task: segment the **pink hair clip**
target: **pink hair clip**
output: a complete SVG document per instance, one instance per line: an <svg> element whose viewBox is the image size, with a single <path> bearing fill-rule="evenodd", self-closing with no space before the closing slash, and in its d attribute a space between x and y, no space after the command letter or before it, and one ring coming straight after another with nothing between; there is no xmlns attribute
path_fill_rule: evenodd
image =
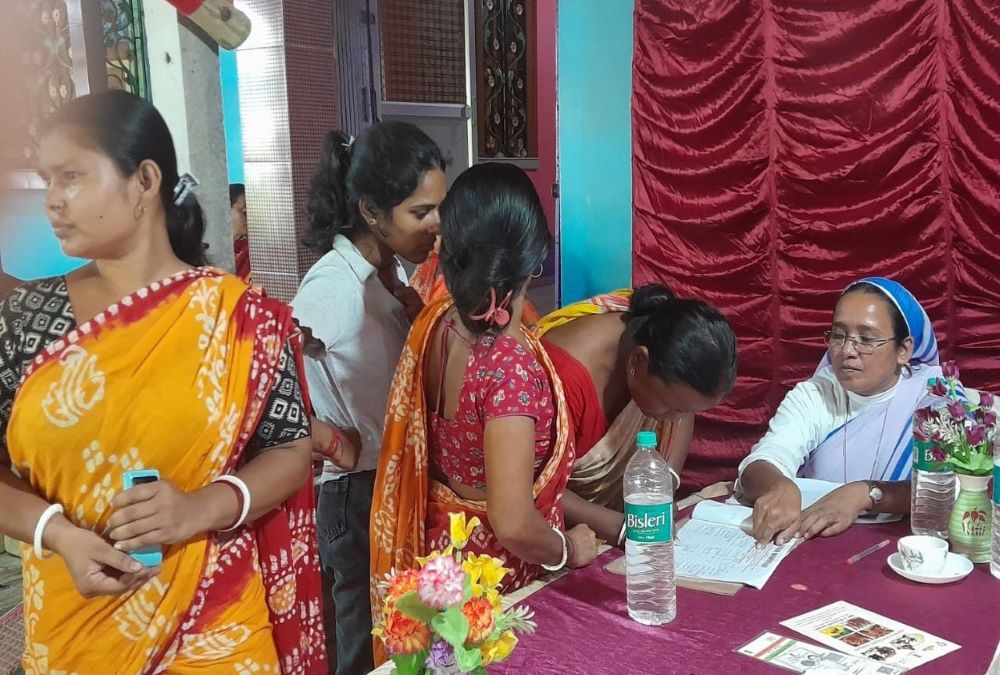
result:
<svg viewBox="0 0 1000 675"><path fill-rule="evenodd" d="M512 291L509 291L502 301L498 305L496 301L496 289L491 287L490 292L491 300L489 309L481 315L470 315L470 319L478 321L481 320L498 327L504 327L509 323L511 318L509 310L507 308L512 298Z"/></svg>

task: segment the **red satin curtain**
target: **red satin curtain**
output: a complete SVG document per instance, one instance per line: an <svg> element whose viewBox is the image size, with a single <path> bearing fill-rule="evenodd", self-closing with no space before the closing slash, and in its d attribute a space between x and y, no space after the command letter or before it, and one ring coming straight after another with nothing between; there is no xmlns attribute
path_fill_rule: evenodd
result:
<svg viewBox="0 0 1000 675"><path fill-rule="evenodd" d="M634 72L634 275L636 282L664 281L682 295L704 298L726 312L740 339L740 374L735 391L722 406L699 418L696 443L685 478L688 488L735 476L735 466L760 436L786 390L812 373L823 354L822 332L827 329L839 291L851 280L868 275L888 276L905 284L922 302L935 323L944 357L958 360L968 385L1000 391L1000 2L994 0L636 0Z"/></svg>

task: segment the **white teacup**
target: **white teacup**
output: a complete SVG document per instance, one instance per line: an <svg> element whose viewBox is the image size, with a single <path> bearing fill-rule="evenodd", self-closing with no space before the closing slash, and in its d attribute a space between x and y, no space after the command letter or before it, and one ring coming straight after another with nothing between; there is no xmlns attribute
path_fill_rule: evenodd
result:
<svg viewBox="0 0 1000 675"><path fill-rule="evenodd" d="M906 570L918 574L932 576L939 574L944 568L948 551L948 542L932 536L920 535L911 535L899 539L898 544L902 567Z"/></svg>

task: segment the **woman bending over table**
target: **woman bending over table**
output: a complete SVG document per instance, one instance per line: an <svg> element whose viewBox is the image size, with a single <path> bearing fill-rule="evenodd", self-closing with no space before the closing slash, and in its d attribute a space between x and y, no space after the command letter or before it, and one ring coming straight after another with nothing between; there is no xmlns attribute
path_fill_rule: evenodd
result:
<svg viewBox="0 0 1000 675"><path fill-rule="evenodd" d="M799 384L785 396L766 433L740 465L737 492L743 500L753 504L753 536L760 542L784 543L793 537L831 536L845 531L861 513L908 513L910 506L910 481L912 445L911 416L925 396L927 378L941 376L937 342L929 317L914 296L899 283L883 278L866 278L849 285L838 300L831 327L825 334L828 351L813 377ZM810 507L802 511L800 491L792 480L795 476L820 479L843 484Z"/></svg>
<svg viewBox="0 0 1000 675"><path fill-rule="evenodd" d="M623 517L622 478L625 467L634 452L636 431L655 428L679 488L679 479L690 444L695 415L716 405L733 387L737 364L736 339L726 319L715 309L701 300L676 298L664 285L653 284L600 296L562 308L541 319L538 325L547 352L563 382L577 455L565 500L584 499L582 508L599 536L611 542L618 541Z"/></svg>
<svg viewBox="0 0 1000 675"><path fill-rule="evenodd" d="M30 673L114 671L126 673L326 672L313 513L308 418L299 385L300 341L289 309L229 274L203 266L201 239L187 177L179 179L173 143L164 119L148 102L120 91L80 97L56 111L40 137L39 170L47 185L45 209L65 254L93 261L62 277L26 283L0 302L0 425L7 446L0 449L0 532L31 544L22 547L25 585L25 670ZM126 473L138 469L156 469L160 480L125 489ZM162 563L145 566L127 553L151 546L162 551Z"/></svg>
<svg viewBox="0 0 1000 675"><path fill-rule="evenodd" d="M540 342L520 325L526 286L540 271L551 242L541 205L528 177L520 169L504 164L481 164L468 169L456 181L441 206L441 263L449 293L431 300L411 329L391 390L372 518L372 575L378 581L392 569L412 568L415 558L447 544L451 511L478 517L484 524L472 535L469 550L501 557L512 572L505 580L505 590L519 588L539 575L544 565L551 569L584 566L596 557L595 533L585 524L564 531L562 499L573 462L573 446L561 384Z"/></svg>

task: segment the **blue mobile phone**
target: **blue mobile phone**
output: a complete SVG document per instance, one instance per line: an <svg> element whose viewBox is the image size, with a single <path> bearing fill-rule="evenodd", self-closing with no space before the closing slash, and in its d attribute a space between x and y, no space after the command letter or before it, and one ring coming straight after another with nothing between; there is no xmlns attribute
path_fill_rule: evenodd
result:
<svg viewBox="0 0 1000 675"><path fill-rule="evenodd" d="M123 478L123 486L124 490L128 490L138 485L154 482L159 480L160 476L158 471L154 469L136 470L126 471ZM147 567L156 567L162 564L162 551L160 546L151 546L129 552L129 555Z"/></svg>

